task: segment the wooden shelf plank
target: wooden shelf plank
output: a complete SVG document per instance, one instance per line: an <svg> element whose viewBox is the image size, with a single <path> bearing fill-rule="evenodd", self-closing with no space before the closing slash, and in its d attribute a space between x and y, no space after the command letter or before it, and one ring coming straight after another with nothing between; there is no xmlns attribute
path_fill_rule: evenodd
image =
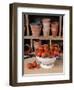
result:
<svg viewBox="0 0 74 90"><path fill-rule="evenodd" d="M24 39L35 39L48 40L63 40L63 38L59 36L55 37L50 36L46 37L42 36L38 37L30 36L24 36Z"/></svg>
<svg viewBox="0 0 74 90"><path fill-rule="evenodd" d="M60 22L59 27L59 36L61 36L61 32L62 24L62 16L59 16L59 24Z"/></svg>
<svg viewBox="0 0 74 90"><path fill-rule="evenodd" d="M26 23L27 31L27 35L29 35L29 21L27 13L25 16L26 18Z"/></svg>

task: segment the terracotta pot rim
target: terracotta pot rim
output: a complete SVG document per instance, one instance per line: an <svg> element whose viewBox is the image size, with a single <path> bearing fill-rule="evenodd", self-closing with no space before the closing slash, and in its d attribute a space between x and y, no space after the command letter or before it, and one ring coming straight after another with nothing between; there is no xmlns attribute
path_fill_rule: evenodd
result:
<svg viewBox="0 0 74 90"><path fill-rule="evenodd" d="M51 19L49 18L46 18L42 19L42 22L50 22Z"/></svg>

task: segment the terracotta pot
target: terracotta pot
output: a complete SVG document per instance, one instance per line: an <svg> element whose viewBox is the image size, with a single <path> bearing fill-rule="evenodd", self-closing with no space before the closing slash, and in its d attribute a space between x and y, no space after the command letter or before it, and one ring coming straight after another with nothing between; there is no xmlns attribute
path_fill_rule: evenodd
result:
<svg viewBox="0 0 74 90"><path fill-rule="evenodd" d="M51 25L51 32L53 37L56 37L58 33L58 30L59 24L56 20L55 22L52 22Z"/></svg>
<svg viewBox="0 0 74 90"><path fill-rule="evenodd" d="M30 24L31 30L32 32L32 36L39 36L41 32L41 25L35 24Z"/></svg>
<svg viewBox="0 0 74 90"><path fill-rule="evenodd" d="M45 36L49 36L50 30L50 19L49 18L45 18L42 20L43 28L43 35Z"/></svg>

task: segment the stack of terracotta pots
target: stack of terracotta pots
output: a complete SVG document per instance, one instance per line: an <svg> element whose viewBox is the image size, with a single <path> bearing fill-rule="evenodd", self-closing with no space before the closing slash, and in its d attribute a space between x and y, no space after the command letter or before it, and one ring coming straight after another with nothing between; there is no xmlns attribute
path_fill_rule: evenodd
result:
<svg viewBox="0 0 74 90"><path fill-rule="evenodd" d="M58 33L58 29L59 25L58 21L53 21L51 24L51 32L53 37L56 37Z"/></svg>
<svg viewBox="0 0 74 90"><path fill-rule="evenodd" d="M33 36L37 37L40 36L41 30L41 25L40 24L32 23L34 24L30 24L31 29L32 33L32 37Z"/></svg>
<svg viewBox="0 0 74 90"><path fill-rule="evenodd" d="M42 18L43 30L43 34L45 37L49 36L50 30L50 19L48 18L44 18L43 20Z"/></svg>
<svg viewBox="0 0 74 90"><path fill-rule="evenodd" d="M33 36L37 37L40 36L41 30L41 28L43 32L43 36L48 37L50 34L50 29L51 31L51 35L54 37L56 37L58 33L59 23L58 21L53 21L52 23L50 18L43 18L42 21L42 26L40 22L40 24L35 23L31 23L30 25L32 33L32 37ZM42 27L43 25L43 29Z"/></svg>

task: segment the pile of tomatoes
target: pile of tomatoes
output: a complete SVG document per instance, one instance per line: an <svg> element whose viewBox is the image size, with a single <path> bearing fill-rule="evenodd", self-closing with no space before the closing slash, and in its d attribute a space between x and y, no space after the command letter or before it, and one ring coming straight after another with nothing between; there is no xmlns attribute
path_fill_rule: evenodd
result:
<svg viewBox="0 0 74 90"><path fill-rule="evenodd" d="M39 69L40 67L39 63L38 65L36 61L34 61L32 62L27 64L27 68L30 69Z"/></svg>
<svg viewBox="0 0 74 90"><path fill-rule="evenodd" d="M45 45L40 45L35 51L36 56L40 57L44 57L42 58L47 57L52 57L50 58L55 57L60 55L60 48L58 44L54 44L49 47L47 44L43 44Z"/></svg>

